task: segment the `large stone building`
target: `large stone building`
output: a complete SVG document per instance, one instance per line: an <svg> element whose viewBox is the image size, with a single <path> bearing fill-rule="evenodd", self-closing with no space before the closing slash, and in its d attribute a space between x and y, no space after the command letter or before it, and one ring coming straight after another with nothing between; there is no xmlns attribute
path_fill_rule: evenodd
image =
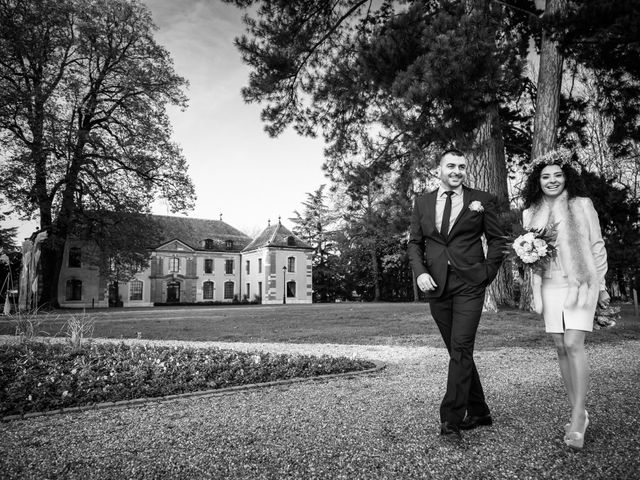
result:
<svg viewBox="0 0 640 480"><path fill-rule="evenodd" d="M65 246L63 262L58 289L58 298L61 308L85 308L115 306L152 306L156 304L199 303L250 301L266 304L291 303L312 303L312 247L301 240L279 222L269 226L253 240L243 233L222 221L165 216L153 216L161 226L162 236L160 242L151 252L149 268L139 273L127 283L109 284L83 252L86 244L71 240Z"/></svg>

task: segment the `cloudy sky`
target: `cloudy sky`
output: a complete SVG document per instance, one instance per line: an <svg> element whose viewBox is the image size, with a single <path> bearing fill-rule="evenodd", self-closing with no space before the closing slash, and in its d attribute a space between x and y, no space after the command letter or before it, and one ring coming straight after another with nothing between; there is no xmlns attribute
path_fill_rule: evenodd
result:
<svg viewBox="0 0 640 480"><path fill-rule="evenodd" d="M142 0L148 7L158 28L155 37L172 55L176 71L190 82L188 91L189 107L186 111L170 110L174 139L182 148L189 165L189 173L195 185L197 197L195 209L187 214L191 217L218 219L221 213L224 221L250 235L257 233L281 216L284 224L291 229L292 225L288 220L306 199L306 193L316 190L326 180L321 169L323 140L299 137L292 129L275 139L267 136L260 118L261 106L244 104L239 90L247 84L249 69L242 62L238 51L233 44L234 38L245 32L240 10L217 0ZM19 234L19 241L30 234L35 224L22 225ZM154 208L154 214L168 214L167 206L159 203Z"/></svg>
<svg viewBox="0 0 640 480"><path fill-rule="evenodd" d="M261 106L244 104L239 90L247 84L249 69L242 62L232 40L244 32L240 10L216 0L144 0L151 11L157 28L156 39L172 53L177 72L189 80L189 108L184 112L170 111L175 139L182 147L189 164L189 172L195 184L197 196L196 207L188 216L202 218L218 218L221 213L224 221L249 234L255 233L281 216L284 224L291 227L288 219L306 198L306 193L314 191L326 181L321 170L323 143L321 139L302 138L291 130L275 139L267 135L260 120ZM167 213L166 208L159 205L154 213Z"/></svg>
<svg viewBox="0 0 640 480"><path fill-rule="evenodd" d="M218 218L221 212L224 221L250 235L266 227L268 219L275 222L280 215L285 225L292 226L287 220L306 198L306 193L314 191L325 181L321 168L323 144L321 139L301 138L292 129L275 139L267 135L260 120L261 106L244 104L239 90L247 84L249 69L242 62L232 40L244 32L240 10L216 0L143 0L151 10L158 29L155 39L172 53L177 72L189 80L189 107L186 112L170 111L175 140L182 146L197 193L196 209L188 215L200 218ZM166 213L166 207L158 206L155 213Z"/></svg>

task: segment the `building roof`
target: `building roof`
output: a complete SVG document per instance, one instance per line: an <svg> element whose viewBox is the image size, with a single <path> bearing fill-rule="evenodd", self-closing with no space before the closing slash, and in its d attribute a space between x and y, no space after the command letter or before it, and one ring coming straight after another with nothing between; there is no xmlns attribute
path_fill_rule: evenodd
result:
<svg viewBox="0 0 640 480"><path fill-rule="evenodd" d="M251 238L245 234L221 220L200 219L196 218L172 216L152 215L153 219L158 223L161 231L159 246L176 239L181 241L190 247L197 250L240 251L251 242ZM231 249L227 245L228 240L233 242ZM211 240L210 245L205 245L205 240Z"/></svg>
<svg viewBox="0 0 640 480"><path fill-rule="evenodd" d="M275 225L270 225L264 230L250 243L245 247L243 251L248 251L266 247L273 247L293 249L306 249L313 250L313 247L296 236L279 222Z"/></svg>

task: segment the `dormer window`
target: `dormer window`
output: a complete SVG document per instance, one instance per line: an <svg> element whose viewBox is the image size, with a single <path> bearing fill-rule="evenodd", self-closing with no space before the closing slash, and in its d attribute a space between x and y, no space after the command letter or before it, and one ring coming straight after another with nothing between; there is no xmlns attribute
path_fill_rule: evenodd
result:
<svg viewBox="0 0 640 480"><path fill-rule="evenodd" d="M225 248L228 250L232 250L233 248L233 240L226 240L225 243Z"/></svg>
<svg viewBox="0 0 640 480"><path fill-rule="evenodd" d="M287 239L287 245L290 246L294 246L296 245L295 240L296 239L292 236L289 236Z"/></svg>
<svg viewBox="0 0 640 480"><path fill-rule="evenodd" d="M208 250L212 250L214 248L214 244L213 240L208 238L204 240L204 248Z"/></svg>

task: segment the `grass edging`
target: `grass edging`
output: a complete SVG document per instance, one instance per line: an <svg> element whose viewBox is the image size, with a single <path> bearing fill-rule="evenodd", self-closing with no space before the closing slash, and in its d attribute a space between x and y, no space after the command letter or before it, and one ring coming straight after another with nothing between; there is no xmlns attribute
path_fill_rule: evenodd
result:
<svg viewBox="0 0 640 480"><path fill-rule="evenodd" d="M214 397L228 395L238 392L305 382L329 380L337 378L376 373L386 368L386 363L376 360L367 360L377 366L364 370L322 375L311 377L301 377L228 387L155 397L141 398L111 402L94 403L89 405L61 408L47 411L8 415L0 418L0 422L8 422L18 420L25 420L38 417L97 410L145 405L156 402L163 402L179 400L194 397Z"/></svg>

